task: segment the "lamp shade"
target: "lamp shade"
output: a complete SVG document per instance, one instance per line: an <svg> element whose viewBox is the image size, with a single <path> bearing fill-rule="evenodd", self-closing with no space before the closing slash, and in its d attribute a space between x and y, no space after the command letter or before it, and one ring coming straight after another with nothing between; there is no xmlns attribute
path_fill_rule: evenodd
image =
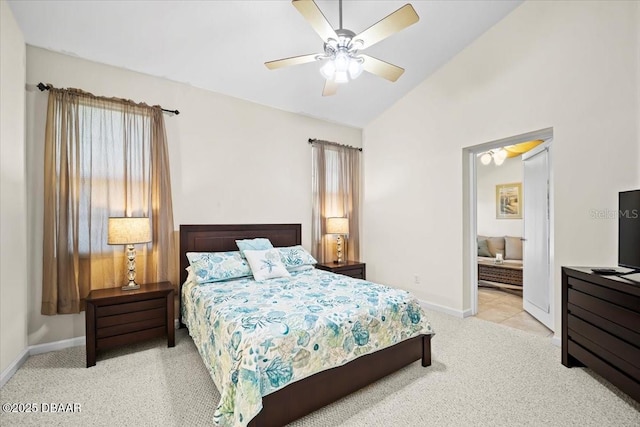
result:
<svg viewBox="0 0 640 427"><path fill-rule="evenodd" d="M108 243L109 245L146 243L151 241L150 219L146 217L110 217L108 221Z"/></svg>
<svg viewBox="0 0 640 427"><path fill-rule="evenodd" d="M342 235L349 234L349 225L348 218L336 217L329 217L326 221L326 234L337 234Z"/></svg>

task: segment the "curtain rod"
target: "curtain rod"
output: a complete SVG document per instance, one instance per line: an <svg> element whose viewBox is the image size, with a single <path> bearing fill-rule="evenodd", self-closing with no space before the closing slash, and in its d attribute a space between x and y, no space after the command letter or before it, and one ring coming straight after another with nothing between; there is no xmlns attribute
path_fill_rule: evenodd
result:
<svg viewBox="0 0 640 427"><path fill-rule="evenodd" d="M41 91L42 91L48 90L54 86L51 85L46 85L41 82L39 84L38 82L37 88ZM163 109L165 108L160 107L162 111L175 114L175 115L179 115L180 113L177 109L175 110Z"/></svg>
<svg viewBox="0 0 640 427"><path fill-rule="evenodd" d="M361 152L363 151L363 149L359 147L355 147L348 145L338 143L324 140L320 140L313 138L309 138L308 141L309 144L318 143L320 143L332 145L355 149Z"/></svg>

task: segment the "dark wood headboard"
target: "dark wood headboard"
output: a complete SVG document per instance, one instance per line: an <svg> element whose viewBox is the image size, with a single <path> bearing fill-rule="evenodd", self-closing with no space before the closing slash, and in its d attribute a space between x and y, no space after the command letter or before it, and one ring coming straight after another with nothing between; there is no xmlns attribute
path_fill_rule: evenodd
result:
<svg viewBox="0 0 640 427"><path fill-rule="evenodd" d="M228 225L180 225L180 287L179 291L180 307L178 314L182 328L181 315L182 286L187 277L186 269L189 265L186 252L212 252L235 251L239 250L234 240L258 238L268 238L275 247L287 247L301 244L301 224L248 224Z"/></svg>

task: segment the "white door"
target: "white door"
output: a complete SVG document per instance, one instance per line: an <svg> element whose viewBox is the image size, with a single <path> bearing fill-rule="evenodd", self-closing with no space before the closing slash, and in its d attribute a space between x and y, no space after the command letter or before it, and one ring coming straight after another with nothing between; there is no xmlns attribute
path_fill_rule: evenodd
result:
<svg viewBox="0 0 640 427"><path fill-rule="evenodd" d="M523 155L523 204L524 208L523 275L523 308L550 329L554 331L554 323L552 307L552 299L553 295L550 266L550 208L549 185L550 170L549 161L548 142Z"/></svg>

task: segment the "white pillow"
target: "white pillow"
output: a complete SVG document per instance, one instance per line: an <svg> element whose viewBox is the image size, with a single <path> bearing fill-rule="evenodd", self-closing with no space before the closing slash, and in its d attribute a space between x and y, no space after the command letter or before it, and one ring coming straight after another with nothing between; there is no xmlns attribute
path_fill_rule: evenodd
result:
<svg viewBox="0 0 640 427"><path fill-rule="evenodd" d="M267 279L282 277L290 277L290 274L284 265L281 260L280 253L277 249L268 249L266 250L245 250L244 253L248 262L254 277L254 278L258 283Z"/></svg>

